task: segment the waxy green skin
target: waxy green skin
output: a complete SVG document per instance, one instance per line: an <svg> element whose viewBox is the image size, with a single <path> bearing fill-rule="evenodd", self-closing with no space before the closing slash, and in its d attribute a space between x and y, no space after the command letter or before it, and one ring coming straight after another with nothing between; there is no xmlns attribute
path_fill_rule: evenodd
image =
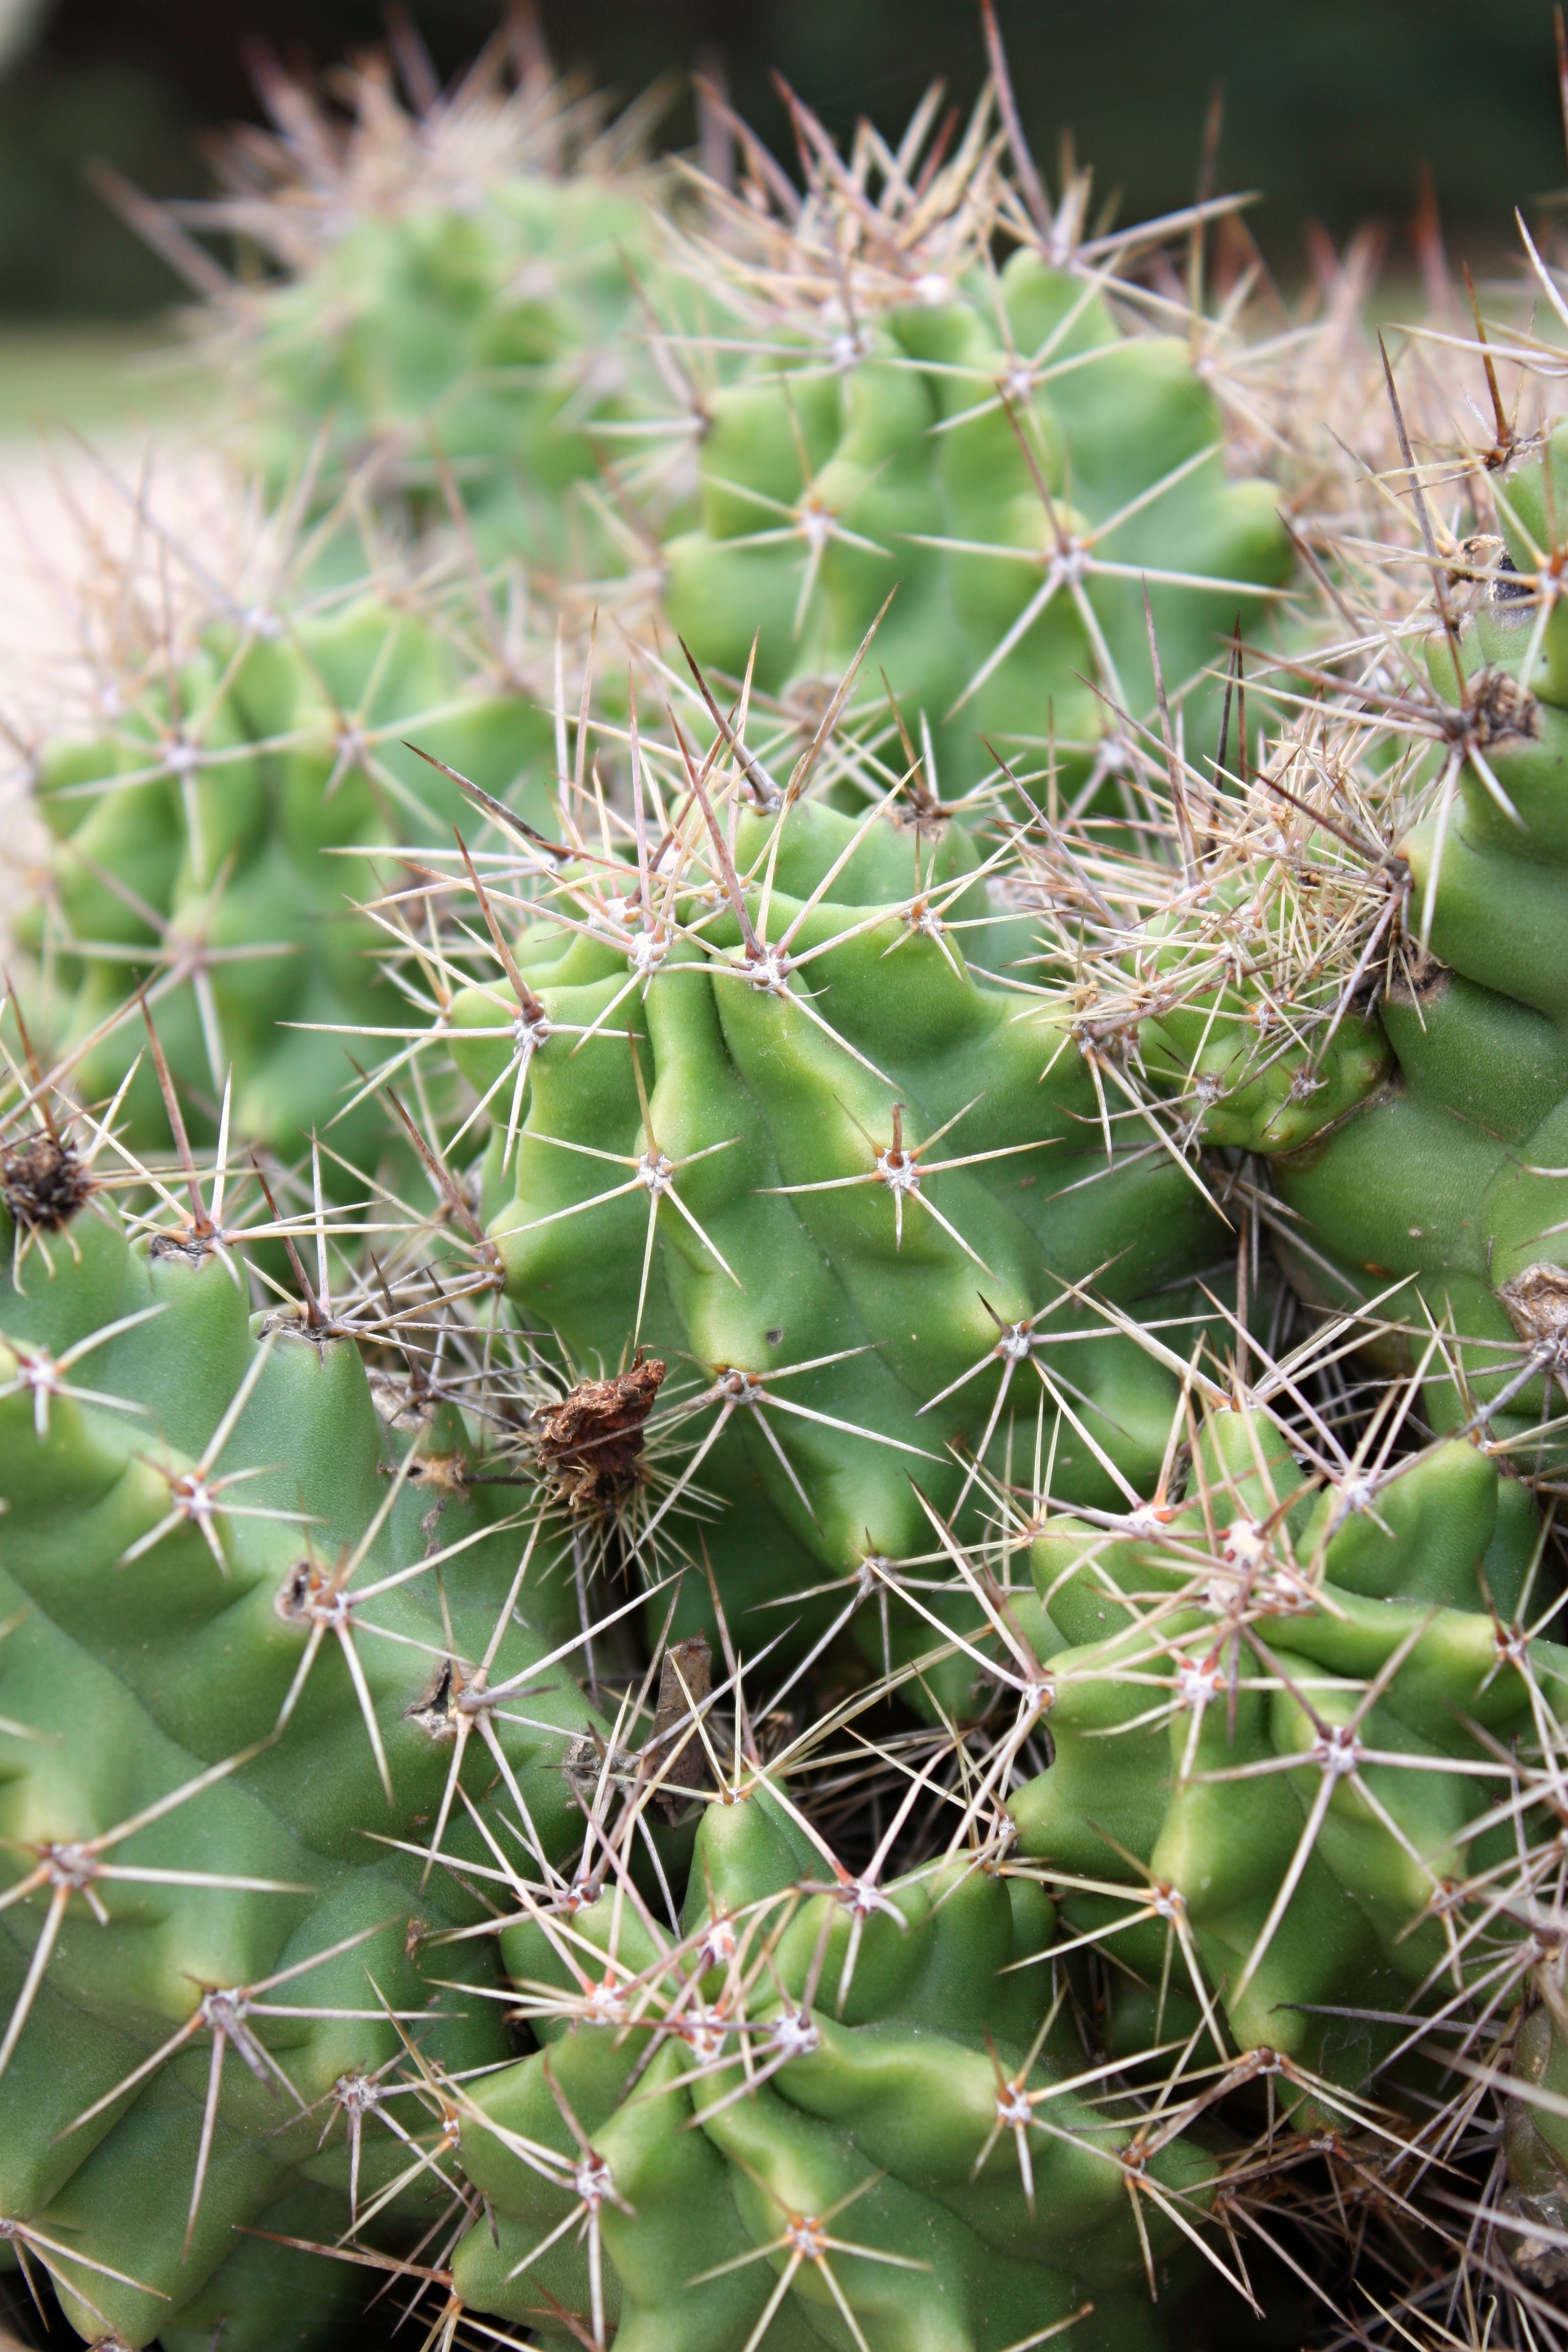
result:
<svg viewBox="0 0 1568 2352"><path fill-rule="evenodd" d="M1226 584L1148 583L1164 679L1173 696L1214 662L1237 615L1253 631L1265 611L1256 591L1283 583L1290 560L1271 484L1226 478L1221 411L1176 339L1124 334L1100 294L1020 250L994 282L967 283L949 300L891 310L864 331L867 349L852 362L805 342L795 360L787 331L742 380L718 392L701 449L701 526L666 542L666 609L700 659L740 677L758 631L756 684L782 695L802 681L839 677L894 585L863 694L879 699L876 664L931 728L941 789L954 797L994 768L983 736L1012 764L1043 772L1053 738L1064 792L1085 781L1092 750L1116 723L1088 678L1139 720L1155 709L1142 575L1165 570ZM1125 571L1085 577L1100 646L1063 584L962 709L968 685L1041 592L1059 536L1094 529L1146 498L1093 551ZM800 600L813 548L788 515L810 508L836 519L847 535L827 538L805 610ZM1184 698L1188 755L1218 734L1219 695L1206 683ZM1048 512L1017 435L1022 433L1049 491ZM995 394L1004 387L1018 429Z"/></svg>
<svg viewBox="0 0 1568 2352"><path fill-rule="evenodd" d="M1558 605L1548 618L1529 677L1521 675L1540 620L1534 602L1489 603L1459 634L1458 649L1472 698L1484 671L1518 678L1536 700L1484 745L1481 757L1517 812L1517 824L1498 806L1473 761L1466 763L1442 847L1428 936L1437 970L1419 996L1391 994L1379 1009L1394 1059L1384 1085L1345 1125L1276 1169L1280 1194L1300 1216L1315 1257L1292 1270L1307 1288L1340 1302L1408 1279L1390 1309L1419 1330L1426 1312L1473 1344L1457 1349L1472 1403L1487 1403L1520 1370L1521 1329L1504 1292L1537 1267L1568 1279L1568 617ZM1499 478L1498 507L1515 563L1529 573L1549 543L1543 462L1538 456ZM1398 845L1410 870L1410 925L1423 922L1438 845L1436 816ZM1555 1391L1534 1380L1495 1417L1499 1433L1521 1436L1559 1410ZM1427 1391L1440 1425L1458 1426L1471 1408L1449 1379L1434 1378ZM1429 642L1428 663L1436 689L1451 702L1460 698L1451 649L1440 635ZM1568 489L1568 444L1559 429L1550 446L1556 489Z"/></svg>
<svg viewBox="0 0 1568 2352"><path fill-rule="evenodd" d="M381 2007L440 2013L416 2029L431 2058L456 2068L506 2056L496 2005L427 1985L405 1942L414 1915L437 1930L479 1916L449 1875L374 1839L427 1843L454 1751L405 1712L427 1697L447 1648L439 1598L427 1573L384 1592L364 1612L402 1640L356 1640L395 1793L388 1806L343 1654L329 1633L283 1735L238 1769L104 1853L109 1864L282 1881L303 1894L98 1879L107 1926L75 1895L0 2087L0 2216L127 2275L137 2286L64 2264L65 2309L80 2332L185 2351L226 2319L225 2343L254 2352L330 2341L342 2281L299 2287L299 2260L234 2233L255 2225L328 2241L349 2221L343 2122L328 2105L307 2116L228 2051L206 2183L188 2258L182 2254L212 2054L206 2030L81 2130L68 2127L190 2019L206 1990L247 1986L366 1929L367 1939L280 1988L277 2000L373 2011L369 2019L254 2018L252 2026L310 2106L346 2072L378 2068L402 2048ZM457 1651L471 1664L483 1655L514 1577L527 1530L503 1524L509 1488L426 1483L471 1449L451 1408L384 1427L352 1341L315 1342L285 1316L270 1339L215 1255L129 1244L112 1213L89 1206L26 1260L0 1292L0 1381L129 1313L161 1310L78 1360L70 1383L140 1402L138 1413L54 1395L41 1439L29 1390L0 1400L0 1869L12 1885L35 1867L40 1848L96 1838L273 1731L310 1630L279 1614L279 1597L302 1557L331 1569L369 1528L411 1443L418 1460L349 1591L472 1533L479 1538L442 1571ZM262 1468L219 1499L279 1517L217 1517L226 1573L188 1522L130 1562L121 1555L169 1509L169 1476L192 1466L263 1345L267 1362L212 1475ZM563 1744L500 1721L499 1730L547 1850L564 1852L581 1819L556 1760ZM576 1625L567 1582L531 1569L490 1679L521 1673ZM0 1912L0 2014L9 2020L47 1914L47 1888ZM407 2153L374 2117L365 2126L361 2200L407 2163ZM560 1668L525 1712L579 1729L584 1711ZM487 1982L488 1942L441 1951L432 1975ZM468 1853L473 1839L459 1801L445 1850ZM496 1776L489 1761L465 1773L479 1799ZM424 2118L405 2098L391 2108L410 2131Z"/></svg>
<svg viewBox="0 0 1568 2352"><path fill-rule="evenodd" d="M248 449L275 499L311 471L321 507L358 475L370 499L400 504L416 529L450 526L445 476L481 555L560 573L584 570L584 531L599 546L588 509L572 492L598 478L608 446L595 441L594 425L627 414L630 383L646 370L636 315L637 280L649 268L647 211L635 188L588 173L563 177L523 170L490 184L466 208L432 201L394 212L364 211L297 277L247 297L240 341Z"/></svg>
<svg viewBox="0 0 1568 2352"><path fill-rule="evenodd" d="M86 1100L111 1097L140 1052L145 1057L124 1106L132 1147L167 1149L168 1124L133 991L166 971L157 924L167 924L170 958L204 940L218 956L208 968L217 1030L216 1071L191 982L155 996L154 1020L195 1135L211 1134L226 1070L233 1066L233 1132L293 1160L312 1128L325 1128L355 1084L344 1038L309 1024L363 1028L400 1019L401 997L381 982L373 958L384 935L347 904L372 900L397 872L395 861L335 852L446 840L465 805L457 787L403 744L405 734L487 789L510 794L521 772L541 774L550 723L523 694L477 690L461 652L431 620L364 594L332 612L215 625L174 678L150 674L122 717L95 740L48 745L38 761L37 805L55 839L53 911L34 910L18 926L26 945L45 962L39 1013L45 1034L63 1051L89 1037L122 1005L124 1018L80 1055L76 1078ZM334 1130L336 1149L374 1159L385 1118L368 1104Z"/></svg>
<svg viewBox="0 0 1568 2352"><path fill-rule="evenodd" d="M706 2281L699 2275L777 2240L790 2216L823 2215L858 2188L863 2191L827 2225L835 2237L918 2263L910 2269L833 2253L834 2273L869 2341L886 2352L993 2352L1093 2301L1073 2336L1096 2348L1155 2347L1164 2338L1148 2292L1118 2152L1132 2137L1079 2094L1065 2093L1038 2110L1064 2133L1031 2132L1037 2210L1030 2215L1010 2132L975 2168L995 2118L998 2076L1019 2069L1050 2005L1051 1969L1017 1964L1046 1954L1055 1914L1033 1882L956 1861L890 1884L897 1917L876 1910L866 1920L852 1979L839 2000L851 1925L847 1906L819 1893L824 1859L770 1795L755 1790L707 1807L699 1832L682 1934L695 1939L712 1920L733 1921L742 1965L760 1934L775 1935L776 1996L765 1978L756 2015L765 2023L801 2000L818 1949L826 1951L810 2014L820 2045L788 2060L753 2095L732 2101L739 2068L701 2074L689 2041L672 2033L639 2075L647 2033L535 2015L541 2052L477 2085L462 2126L462 2163L497 2213L497 2236L478 2223L456 2253L456 2287L468 2305L541 2326L549 2342L566 2340L541 2290L585 2317L592 2286L585 2246L569 2232L535 2265L528 2256L575 2202L518 2158L501 2135L519 2134L574 2158L551 2076L608 2168L620 2203L602 2206L605 2306L624 2352L736 2352L749 2338L785 2263L782 2250ZM655 1944L624 1902L608 1894L571 1918L574 1957L592 1975L595 1948L628 1974L658 1964ZM818 2272L803 2263L772 2324L766 2343L794 2351L851 2340ZM504 1958L530 2009L580 1989L542 1927L505 1930ZM1153 2175L1200 2221L1214 2161L1180 2139L1150 2159ZM1057 2027L1026 2082L1031 2091L1083 2071L1081 2044ZM1181 2240L1155 2206L1144 2200L1163 2294ZM729 1970L718 1964L701 1979L701 2000L721 2008ZM668 1972L671 1993L695 1961L689 1951ZM739 1916L764 1906L761 1927Z"/></svg>
<svg viewBox="0 0 1568 2352"><path fill-rule="evenodd" d="M734 1280L667 1199L659 1206L641 1340L705 1389L731 1368L774 1380L773 1393L853 1428L769 1412L794 1479L744 1406L702 1461L697 1482L736 1506L703 1532L731 1612L852 1574L868 1557L927 1554L938 1539L921 1496L942 1515L956 1508L966 1474L949 1448L980 1444L1004 1370L998 1330L1055 1306L1041 1332L1077 1328L1085 1335L1049 1355L1096 1444L1136 1482L1158 1469L1177 1394L1171 1374L1063 1293L1079 1280L1146 1317L1203 1309L1180 1286L1226 1255L1222 1227L1171 1156L1121 1139L1109 1169L1091 1073L1065 1026L1071 1008L1013 992L969 965L1002 970L1026 943L1005 921L988 927L982 885L958 889L978 853L956 824L920 847L922 882L947 908L940 941L905 919L915 889L916 832L879 818L790 944L792 953L837 939L790 982L882 1078L812 1024L795 997L752 985L730 908L683 907L705 943L677 936L644 993L635 989L591 1040L570 1033L601 1019L630 972L624 944L533 920L517 944L521 973L561 1029L533 1055L513 1172L500 1177L513 1080L491 1097L490 1224L517 1306L556 1328L580 1364L615 1370L629 1345L648 1225L646 1191L575 1212L633 1171L563 1146L637 1156L645 1147L628 1031L633 1034L658 1147L671 1162L722 1144L673 1181ZM765 929L774 942L855 835L855 823L819 802L799 801L777 818L741 814L734 849L742 873L758 872L783 826ZM917 1144L973 1104L931 1156L1004 1155L929 1179L931 1200L976 1254L971 1257L916 1200L905 1200L901 1248L886 1185L858 1181L826 1191L780 1191L871 1174L901 1102L906 1144ZM455 998L457 1059L481 1093L509 1068L517 1002L503 982ZM1053 1492L1113 1507L1118 1491L1086 1439L1064 1420L1055 1443ZM1009 1402L1031 1462L1043 1391L1026 1360L1016 1366ZM1004 1464L1005 1417L986 1453L993 1472ZM973 1367L977 1376L932 1410L923 1409ZM692 1444L711 1427L710 1410L690 1424ZM973 1485L960 1524L979 1525ZM747 887L749 913L762 922L760 887ZM847 1349L847 1360L778 1378ZM909 1639L927 1648L930 1630L909 1621ZM1044 1444L1057 1417L1046 1401Z"/></svg>
<svg viewBox="0 0 1568 2352"><path fill-rule="evenodd" d="M1568 2187L1568 2120L1561 2110L1568 2093L1568 2053L1549 2008L1543 2005L1530 2011L1514 2037L1510 2073L1518 2081L1541 2090L1541 2103L1527 2094L1510 2097L1505 2109L1503 2140L1510 2182L1524 2217L1551 2231L1562 2231ZM1549 2239L1510 2250L1522 2268L1554 2251Z"/></svg>
<svg viewBox="0 0 1568 2352"><path fill-rule="evenodd" d="M1471 1765L1497 1760L1473 1725L1501 1745L1537 1737L1526 1682L1499 1647L1539 1544L1539 1519L1528 1491L1469 1444L1447 1442L1379 1492L1373 1512L1343 1512L1331 1489L1312 1496L1265 1414L1228 1409L1207 1419L1200 1441L1213 1531L1199 1498L1177 1513L1159 1540L1132 1540L1063 1518L1034 1545L1035 1583L1063 1645L1051 1655L1053 1765L1011 1802L1024 1852L1065 1873L1128 1883L1130 1903L1068 1894L1063 1912L1083 1930L1121 1917L1151 1884L1129 1857L1182 1895L1208 1986L1237 2048L1280 2052L1347 2091L1365 2093L1370 2071L1400 2037L1397 2026L1311 2013L1314 2008L1398 2011L1447 1948L1431 1906L1436 1885L1482 1866L1500 1832L1472 1838L1468 1826L1507 1793L1505 1780L1384 1763L1363 1767L1365 1782L1427 1867L1421 1867L1344 1777L1337 1780L1310 1858L1263 1959L1241 1991L1243 1972L1291 1862L1322 1777L1315 1764L1231 1780L1204 1777L1310 1749L1318 1735L1302 1698L1328 1723L1348 1723L1363 1691L1411 1643L1357 1735L1365 1748ZM1161 1615L1152 1640L1119 1595L1137 1596L1142 1612L1208 1567L1223 1571L1227 1528L1266 1517L1294 1496L1288 1519L1297 1567L1321 1578L1321 1601L1282 1608L1257 1623L1273 1672L1246 1643L1222 1650L1223 1617L1197 1606ZM1169 1698L1173 1674L1182 1664L1220 1670L1183 1781L1194 1725L1191 1704L1178 1705L1165 1726L1132 1723ZM1151 1986L1160 1983L1166 1929L1155 1921L1116 1933L1110 1945ZM1531 1670L1549 1710L1568 1712L1568 1651L1540 1640L1531 1645ZM1192 2000L1179 1957L1170 1981ZM1302 2116L1324 2123L1324 2105L1309 2099ZM1234 1730L1228 1699L1232 1657L1237 1675ZM1287 2082L1279 2095L1292 2107L1302 2095Z"/></svg>
<svg viewBox="0 0 1568 2352"><path fill-rule="evenodd" d="M1432 1366L1425 1395L1436 1427L1456 1430L1517 1381L1530 1329L1508 1291L1522 1278L1568 1289L1568 611L1557 603L1540 635L1534 600L1489 601L1457 632L1468 700L1491 698L1516 681L1530 693L1481 733L1479 754L1516 814L1502 811L1473 760L1465 761L1447 822L1436 813L1394 845L1408 871L1408 959L1419 975L1385 992L1372 1020L1345 1019L1325 1058L1293 1049L1258 1081L1244 1082L1259 1044L1247 984L1193 1005L1145 1025L1146 1066L1188 1095L1194 1076L1212 1077L1218 1097L1202 1110L1203 1139L1264 1154L1289 1213L1276 1242L1294 1285L1311 1301L1338 1308L1381 1297L1378 1318L1405 1328L1373 1333L1367 1349L1384 1370L1410 1372L1436 1325L1458 1340ZM1498 478L1498 506L1515 563L1528 574L1551 540L1539 456ZM1521 1442L1561 1409L1558 1391L1535 1377L1489 1417L1496 1434ZM1462 697L1452 648L1440 632L1427 641L1427 663L1437 694L1457 706ZM1557 497L1568 497L1568 439L1559 428L1551 446ZM1550 1435L1518 1458L1559 1464L1561 1443ZM1429 919L1430 963L1415 951ZM1530 677L1521 676L1534 639L1538 646Z"/></svg>

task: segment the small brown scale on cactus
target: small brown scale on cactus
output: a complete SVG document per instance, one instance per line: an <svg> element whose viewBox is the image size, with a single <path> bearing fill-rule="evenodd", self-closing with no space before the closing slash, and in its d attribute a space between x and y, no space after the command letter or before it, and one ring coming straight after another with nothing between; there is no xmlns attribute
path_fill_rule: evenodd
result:
<svg viewBox="0 0 1568 2352"><path fill-rule="evenodd" d="M38 1231L54 1232L66 1226L89 1197L90 1181L77 1152L50 1129L39 1129L17 1141L0 1144L0 1192L18 1235Z"/></svg>

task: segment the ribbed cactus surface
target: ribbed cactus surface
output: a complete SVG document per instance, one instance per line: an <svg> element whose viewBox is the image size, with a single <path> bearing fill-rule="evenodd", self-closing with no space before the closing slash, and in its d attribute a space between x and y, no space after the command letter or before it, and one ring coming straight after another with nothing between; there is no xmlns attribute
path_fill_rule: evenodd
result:
<svg viewBox="0 0 1568 2352"><path fill-rule="evenodd" d="M1189 2269L1216 2166L1199 2147L1148 2120L1124 2094L1098 2105L1095 2069L1062 2013L1044 1956L1054 1929L1052 1907L1028 1875L1005 1875L968 1854L881 1885L844 1873L763 1784L744 1776L703 1811L679 1937L619 1895L503 1931L502 1948L541 2049L476 2086L463 2106L461 2159L497 2218L476 2225L457 2252L454 2277L466 2303L539 2327L546 2342L613 2326L617 2344L703 2352L833 2341L997 2352L1070 2323L1074 2343L1137 2347L1164 2341L1156 2292Z"/></svg>
<svg viewBox="0 0 1568 2352"><path fill-rule="evenodd" d="M322 93L262 68L275 131L238 135L197 231L236 234L265 264L231 280L164 215L156 232L211 294L259 483L237 566L192 557L161 524L82 611L91 713L19 730L50 847L5 1014L0 1190L0 2305L30 2289L100 2352L338 2352L373 2339L613 2352L1214 2352L1246 2342L1554 2346L1568 2210L1560 1489L1568 1380L1568 984L1563 982L1568 673L1560 597L1568 434L1503 398L1530 346L1428 350L1489 383L1495 446L1453 449L1385 369L1399 467L1376 483L1289 436L1349 319L1242 347L1256 255L1208 200L1146 231L1097 226L1069 154L1054 202L1029 156L987 0L991 77L966 125L927 98L896 151L864 123L842 149L788 92L801 168L786 173L706 89L703 169L637 163L644 109L616 123L551 74L521 19L446 94L406 25Z"/></svg>
<svg viewBox="0 0 1568 2352"><path fill-rule="evenodd" d="M395 1396L379 1416L353 1339L291 1309L256 1318L206 1206L134 1242L69 1145L41 1133L27 1166L56 1171L49 1209L16 1181L21 1146L8 1153L0 1357L0 2227L10 2256L55 2283L68 2319L92 2341L268 2347L324 2344L363 2299L357 2277L242 2232L327 2237L408 2177L371 2231L388 2243L416 2238L435 2178L412 2139L430 2124L418 2097L388 2078L411 2046L455 2073L505 2058L509 2044L485 1986L484 1955L460 1945L422 1977L422 1940L479 1916L472 1894L420 1858L440 1815L450 1853L485 1851L449 1785L460 1718L487 1758L475 1794L520 1811L545 1853L563 1849L577 1814L550 1719L581 1729L584 1707L527 1690L552 1632L575 1633L568 1591L516 1525L513 1489L469 1482L483 1465L454 1409Z"/></svg>
<svg viewBox="0 0 1568 2352"><path fill-rule="evenodd" d="M735 270L736 339L757 354L707 399L700 450L700 522L665 543L667 611L700 658L739 678L757 632L756 684L806 714L837 678L890 593L877 659L924 723L941 789L956 795L1003 761L1033 776L1038 801L1137 772L1141 725L1159 726L1150 614L1166 696L1190 753L1215 748L1223 690L1209 677L1235 625L1256 630L1291 560L1270 483L1230 475L1221 408L1181 335L1120 302L1089 257L1072 268L1026 245L998 271L961 252L933 268L917 241L897 246L890 224L835 290L826 257L808 274L786 258Z"/></svg>
<svg viewBox="0 0 1568 2352"><path fill-rule="evenodd" d="M1296 1457L1270 1413L1219 1402L1205 1415L1184 1492L1160 1493L1120 1525L1052 1521L1033 1547L1034 1581L1063 1646L1050 1654L1052 1765L1012 1801L1023 1850L1047 1863L1068 1917L1222 2044L1268 2057L1283 2104L1313 2128L1352 2129L1381 2066L1423 2042L1405 2012L1436 2010L1497 1965L1484 1926L1489 1871L1506 1870L1517 1849L1510 1756L1568 1701L1568 1653L1527 1634L1544 1539L1531 1493L1470 1444L1437 1443L1412 1457L1320 1465ZM1147 2030L1146 2000L1129 1986L1131 2032Z"/></svg>
<svg viewBox="0 0 1568 2352"><path fill-rule="evenodd" d="M774 795L752 754L730 761L722 737L660 842L645 821L617 856L562 871L517 929L513 903L486 904L500 946L482 984L455 995L441 1028L494 1122L484 1166L489 1227L518 1307L552 1322L581 1364L616 1370L640 1343L683 1371L660 1408L685 1427L684 1523L670 1494L641 1523L693 1544L702 1492L732 1506L701 1531L732 1610L860 1576L930 1553L952 1514L976 1528L992 1483L1048 1454L1055 1492L1102 1503L1157 1470L1177 1391L1172 1371L1086 1306L1071 1286L1089 1279L1117 1305L1189 1322L1205 1305L1185 1284L1225 1255L1223 1230L1184 1170L1137 1125L1075 1031L1073 1001L1007 987L1030 925L988 897L990 865L963 824L915 796L891 796L857 821L816 797Z"/></svg>

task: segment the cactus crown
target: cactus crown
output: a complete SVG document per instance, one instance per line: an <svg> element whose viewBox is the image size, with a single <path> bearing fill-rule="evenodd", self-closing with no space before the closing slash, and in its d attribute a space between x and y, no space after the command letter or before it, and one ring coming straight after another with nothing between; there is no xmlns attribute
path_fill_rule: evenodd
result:
<svg viewBox="0 0 1568 2352"><path fill-rule="evenodd" d="M1129 747L1163 699L1166 724L1199 741L1211 727L1215 699L1202 674L1223 631L1268 604L1290 560L1268 485L1227 478L1215 385L1224 373L1194 300L1190 343L1181 341L1171 299L1140 280L1140 266L1178 224L1085 237L1086 178L1071 173L1054 209L1027 155L998 51L994 74L951 157L929 97L895 153L866 125L842 158L808 110L791 100L807 191L803 198L748 139L744 196L708 190L710 233L677 244L677 261L729 315L692 345L690 406L676 430L697 435L699 514L661 537L665 605L700 659L739 679L756 629L755 682L805 714L821 707L891 589L879 657L911 706L933 789L966 790L1004 761L1069 793L1093 793L1133 765Z"/></svg>

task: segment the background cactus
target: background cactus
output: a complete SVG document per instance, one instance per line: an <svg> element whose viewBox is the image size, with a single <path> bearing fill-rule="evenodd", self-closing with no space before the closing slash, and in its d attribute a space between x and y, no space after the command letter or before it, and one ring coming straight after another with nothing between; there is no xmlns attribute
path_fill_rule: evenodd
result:
<svg viewBox="0 0 1568 2352"><path fill-rule="evenodd" d="M1224 203L1100 238L1085 236L1089 175L1070 175L1053 206L1022 143L999 44L988 89L948 160L931 91L893 156L867 123L843 161L811 112L792 98L805 194L740 124L741 192L688 171L684 208L663 183L658 236L623 160L637 146L637 111L594 144L595 108L564 93L531 40L514 32L512 89L502 40L445 97L406 34L354 79L350 131L305 88L272 76L263 85L279 135L236 140L223 163L234 194L194 216L261 246L287 282L235 287L154 207L132 209L213 299L226 366L253 411L264 479L337 493L348 480L422 532L455 520L468 549L573 583L599 578L645 635L649 598L705 662L738 679L760 630L758 683L808 727L893 587L881 656L900 691L919 699L934 788L962 792L995 766L981 741L1068 793L1136 771L1137 730L1160 723L1144 597L1149 595L1177 734L1213 752L1221 692L1205 676L1233 628L1258 623L1291 566L1274 486L1248 477L1261 437L1255 394L1230 404L1234 331L1202 312L1203 233ZM1148 256L1190 226L1190 309L1145 279ZM1000 94L1018 169L1009 180L991 118ZM416 111L398 104L393 57Z"/></svg>
<svg viewBox="0 0 1568 2352"><path fill-rule="evenodd" d="M637 107L606 129L601 102L555 78L532 30L516 15L460 81L443 93L410 24L395 26L388 55L370 54L327 95L264 64L259 89L276 130L237 131L216 153L227 194L186 215L265 255L278 274L260 283L228 278L166 218L153 231L210 299L205 325L240 400L244 448L275 497L305 482L329 501L350 481L405 529L442 528L457 512L487 557L575 576L600 569L607 541L578 491L596 478L603 455L595 429L645 405L658 384L637 299L650 254L641 175L630 168L658 107Z"/></svg>

